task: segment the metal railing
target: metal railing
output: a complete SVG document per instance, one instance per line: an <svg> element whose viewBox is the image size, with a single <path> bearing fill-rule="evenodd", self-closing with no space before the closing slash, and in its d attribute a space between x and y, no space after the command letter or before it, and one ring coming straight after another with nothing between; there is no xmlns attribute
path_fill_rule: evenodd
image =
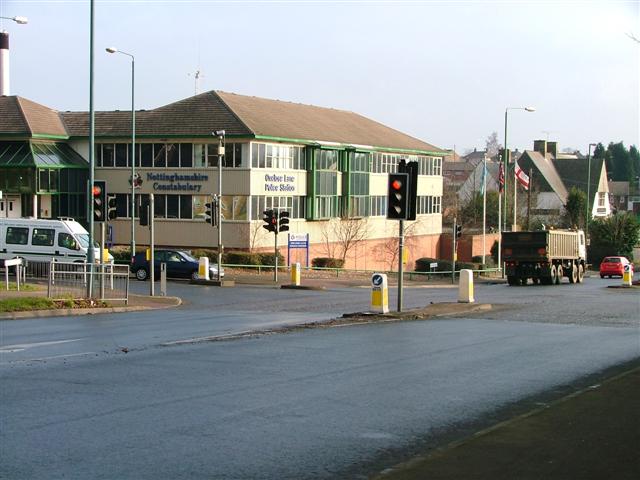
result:
<svg viewBox="0 0 640 480"><path fill-rule="evenodd" d="M86 263L75 263L49 262L48 269L47 297L54 299L85 299L90 297L102 300L122 301L127 305L129 294L129 265L99 264L93 265L93 273L90 269L91 265Z"/></svg>

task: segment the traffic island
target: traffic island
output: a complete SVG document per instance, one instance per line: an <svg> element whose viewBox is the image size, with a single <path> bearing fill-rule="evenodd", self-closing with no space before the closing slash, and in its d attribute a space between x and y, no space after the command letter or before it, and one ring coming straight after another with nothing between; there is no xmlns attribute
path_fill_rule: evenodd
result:
<svg viewBox="0 0 640 480"><path fill-rule="evenodd" d="M325 290L327 289L323 286L317 286L301 285L297 285L290 284L286 285L281 285L280 287L281 289L302 290Z"/></svg>
<svg viewBox="0 0 640 480"><path fill-rule="evenodd" d="M191 279L189 283L193 285L203 285L210 286L227 287L231 287L235 286L235 280L209 280L199 279L195 280Z"/></svg>
<svg viewBox="0 0 640 480"><path fill-rule="evenodd" d="M384 321L407 320L420 320L439 317L462 315L475 312L487 312L496 308L493 304L488 304L441 302L443 303L433 303L424 307L400 312L377 313L375 312L363 312L345 313L339 321L343 321L347 319L351 322L367 322Z"/></svg>

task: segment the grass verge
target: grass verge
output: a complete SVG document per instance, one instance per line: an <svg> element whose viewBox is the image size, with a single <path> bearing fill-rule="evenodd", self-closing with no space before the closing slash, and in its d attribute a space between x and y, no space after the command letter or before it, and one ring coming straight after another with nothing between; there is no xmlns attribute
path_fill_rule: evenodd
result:
<svg viewBox="0 0 640 480"><path fill-rule="evenodd" d="M20 287L20 291L36 291L40 289L40 288L30 284L25 284L21 283ZM9 291L16 291L17 289L17 284L14 282L9 282ZM2 283L0 286L1 288L6 290L6 284Z"/></svg>
<svg viewBox="0 0 640 480"><path fill-rule="evenodd" d="M48 309L52 309L57 308L54 301L48 298L42 297L22 297L18 298L11 298L0 300L0 312L9 312L24 311Z"/></svg>
<svg viewBox="0 0 640 480"><path fill-rule="evenodd" d="M21 297L17 298L11 298L0 300L0 312L6 312L29 311L38 310L61 309L86 308L103 308L108 306L106 302L77 299L71 299L55 300L44 297Z"/></svg>

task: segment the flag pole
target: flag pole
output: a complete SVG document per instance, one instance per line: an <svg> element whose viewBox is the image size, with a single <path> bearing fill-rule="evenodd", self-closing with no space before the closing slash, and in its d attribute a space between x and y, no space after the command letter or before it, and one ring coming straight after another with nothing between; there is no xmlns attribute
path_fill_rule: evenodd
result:
<svg viewBox="0 0 640 480"><path fill-rule="evenodd" d="M483 237L482 262L483 266L485 265L486 245L486 193L487 195L486 186L487 167L486 162L486 153L483 160L483 177L482 175L483 182L482 186L483 196Z"/></svg>

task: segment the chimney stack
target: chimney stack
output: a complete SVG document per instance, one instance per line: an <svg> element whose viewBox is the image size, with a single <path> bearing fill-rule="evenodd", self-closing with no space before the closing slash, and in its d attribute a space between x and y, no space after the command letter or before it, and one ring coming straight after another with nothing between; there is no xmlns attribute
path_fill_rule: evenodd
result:
<svg viewBox="0 0 640 480"><path fill-rule="evenodd" d="M9 34L5 31L0 31L0 96L8 96L10 91L9 85Z"/></svg>

